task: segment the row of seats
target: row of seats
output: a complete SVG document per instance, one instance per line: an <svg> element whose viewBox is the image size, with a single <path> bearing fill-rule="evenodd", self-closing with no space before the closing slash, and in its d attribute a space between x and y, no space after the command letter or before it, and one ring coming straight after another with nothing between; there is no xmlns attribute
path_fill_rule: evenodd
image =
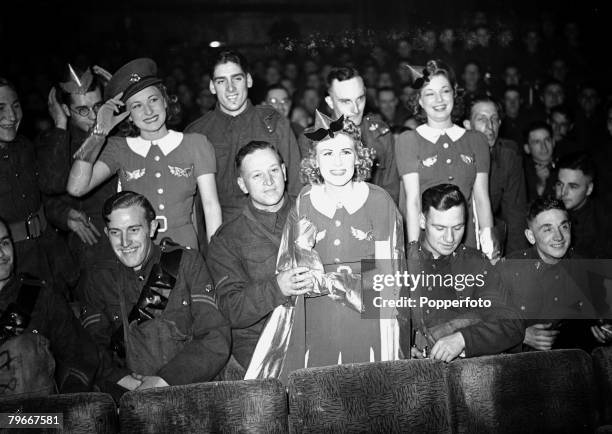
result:
<svg viewBox="0 0 612 434"><path fill-rule="evenodd" d="M87 433L193 433L216 432L239 433L332 432L490 433L553 433L612 432L612 348L598 348L590 355L580 350L563 350L483 357L456 361L449 364L431 360L412 360L344 365L299 370L290 375L287 389L277 380L252 380L206 383L126 393L121 400L118 416L114 402L109 395L97 393L65 395L25 400L0 401L0 413L59 412L64 413L64 432Z"/></svg>

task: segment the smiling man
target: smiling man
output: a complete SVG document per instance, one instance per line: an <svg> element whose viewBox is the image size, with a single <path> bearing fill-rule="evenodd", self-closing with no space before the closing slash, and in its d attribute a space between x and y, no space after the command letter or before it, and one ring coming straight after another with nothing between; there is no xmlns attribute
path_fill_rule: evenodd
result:
<svg viewBox="0 0 612 434"><path fill-rule="evenodd" d="M226 370L226 380L243 378L262 330L270 314L275 307L288 301L288 297L303 294L310 289L311 280L307 267L298 267L276 274L276 260L282 233L292 201L285 193L285 168L276 149L270 143L253 141L240 149L235 160L239 176L236 181L242 191L250 198L239 215L223 224L212 239L209 248L208 260L220 308L232 326L232 354L240 366L236 368L242 375L234 379Z"/></svg>
<svg viewBox="0 0 612 434"><path fill-rule="evenodd" d="M85 290L85 310L82 317L83 324L97 343L105 363L99 386L116 397L128 390L143 389L208 381L214 378L228 360L230 339L229 329L215 302L214 293L206 264L197 251L180 248L162 248L152 242L158 224L153 207L144 196L130 191L124 191L109 198L104 204L103 213L106 222L105 233L118 260L100 261L89 274Z"/></svg>
<svg viewBox="0 0 612 434"><path fill-rule="evenodd" d="M599 325L595 325L593 321L598 315L606 306L601 305L593 306L592 279L578 267L572 266L572 259L579 259L570 248L571 240L571 222L563 202L550 198L539 198L531 204L527 217L528 229L525 230L525 235L532 247L526 250L513 253L499 264L504 286L514 304L524 316L526 329L523 350L548 350L558 348L582 348L590 352L596 341L600 344L612 341L612 334Z"/></svg>
<svg viewBox="0 0 612 434"><path fill-rule="evenodd" d="M216 107L188 126L184 131L205 134L214 146L217 170L216 175L217 189L223 215L224 222L241 213L247 199L245 194L239 187L235 180L239 175L234 163L236 155L241 147L254 140L267 142L273 145L279 152L285 165L287 174L287 189L290 196L296 197L300 189L299 172L300 155L295 137L290 127L289 120L284 117L271 106L253 106L247 95L253 83L246 60L240 53L231 51L222 51L215 57L211 70L210 92L218 97Z"/></svg>

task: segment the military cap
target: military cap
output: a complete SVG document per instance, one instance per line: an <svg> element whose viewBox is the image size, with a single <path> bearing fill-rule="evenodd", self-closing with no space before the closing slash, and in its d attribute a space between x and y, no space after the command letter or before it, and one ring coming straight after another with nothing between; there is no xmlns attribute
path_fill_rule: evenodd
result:
<svg viewBox="0 0 612 434"><path fill-rule="evenodd" d="M105 100L109 99L121 92L124 92L120 100L126 101L129 97L150 86L163 82L157 75L157 65L151 58L139 58L129 62L121 67L114 73L105 90Z"/></svg>

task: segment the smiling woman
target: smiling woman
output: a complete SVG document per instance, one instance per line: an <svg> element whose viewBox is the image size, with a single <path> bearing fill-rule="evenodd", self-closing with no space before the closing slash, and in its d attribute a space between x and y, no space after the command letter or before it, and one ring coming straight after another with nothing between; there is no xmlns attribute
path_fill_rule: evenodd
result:
<svg viewBox="0 0 612 434"><path fill-rule="evenodd" d="M153 204L159 225L157 241L167 237L184 246L198 249L196 230L192 222L192 212L196 190L199 190L205 215L206 232L210 237L221 223L221 212L216 190L214 149L206 137L200 134L184 134L167 129L166 122L171 108L166 90L158 77L156 64L152 59L142 58L131 61L115 72L105 91L106 102L98 112L93 132L76 153L67 188L70 193L77 196L86 194L112 175L118 173L122 189L141 193ZM118 125L122 130L127 131L129 137L111 137L106 140L106 135ZM102 146L108 142L101 152Z"/></svg>
<svg viewBox="0 0 612 434"><path fill-rule="evenodd" d="M309 183L300 193L285 225L277 267L279 272L286 270L283 258L291 256L289 246L314 244L314 255L296 254L297 266L308 266L318 284L296 303L293 327L281 371L273 373L284 380L288 373L296 369L346 363L392 360L398 357L397 335L398 328L393 309L382 309L371 316L362 317L366 303L361 297L367 288L361 289L362 260L375 260L382 273L395 274L404 255L401 216L389 194L378 186L366 183L372 166L371 150L362 145L358 128L343 116L334 121L316 111L315 131L306 134L312 142L308 157L302 159L302 173L304 180ZM258 369L274 357L265 357L271 347L261 338L247 374L249 378L266 376L275 370ZM296 225L304 230L294 232ZM391 298L386 292L383 297Z"/></svg>
<svg viewBox="0 0 612 434"><path fill-rule="evenodd" d="M488 190L490 156L486 137L478 131L468 131L454 124L451 117L454 105L455 89L455 73L446 65L439 61L430 60L413 86L418 92L418 107L424 111L427 121L412 131L407 131L401 134L396 143L396 152L398 169L404 183L406 194L406 222L409 241L417 241L420 235L419 218L421 207L421 194L428 188L441 183L451 183L457 185L468 201L468 213L465 239L465 243L472 247L480 246L489 258L497 258L499 254L499 246L492 233L493 220ZM476 212L472 212L472 201Z"/></svg>

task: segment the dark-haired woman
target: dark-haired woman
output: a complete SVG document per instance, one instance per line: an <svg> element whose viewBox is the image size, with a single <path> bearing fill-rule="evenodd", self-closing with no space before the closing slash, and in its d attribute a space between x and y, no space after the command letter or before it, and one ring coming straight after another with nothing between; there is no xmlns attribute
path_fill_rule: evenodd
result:
<svg viewBox="0 0 612 434"><path fill-rule="evenodd" d="M157 67L151 59L142 58L131 61L122 67L114 74L105 91L107 97L112 96L98 112L96 125L91 135L77 152L68 183L68 191L77 197L86 194L114 173L118 173L122 189L135 191L144 195L154 206L159 224L157 241L167 237L184 246L198 249L197 233L191 218L196 188L200 193L206 221L206 232L209 238L221 224L221 213L215 182L216 167L214 149L205 136L198 134L185 134L167 129L166 122L171 104L160 79L156 77ZM128 137L106 137L109 132L122 121L126 123L129 131Z"/></svg>
<svg viewBox="0 0 612 434"><path fill-rule="evenodd" d="M499 247L492 234L493 220L488 189L488 176L490 160L488 144L485 136L479 132L466 130L454 124L451 115L454 107L456 82L453 71L441 62L429 60L420 77L414 81L413 87L417 89L415 111L423 110L427 121L412 131L407 131L401 134L396 143L396 154L399 173L403 181L406 194L406 217L407 237L409 242L418 241L420 234L421 193L426 189L441 183L451 183L458 186L468 201L468 219L465 232L465 244L474 247L480 246L490 259L499 257ZM479 229L478 238L474 226Z"/></svg>

